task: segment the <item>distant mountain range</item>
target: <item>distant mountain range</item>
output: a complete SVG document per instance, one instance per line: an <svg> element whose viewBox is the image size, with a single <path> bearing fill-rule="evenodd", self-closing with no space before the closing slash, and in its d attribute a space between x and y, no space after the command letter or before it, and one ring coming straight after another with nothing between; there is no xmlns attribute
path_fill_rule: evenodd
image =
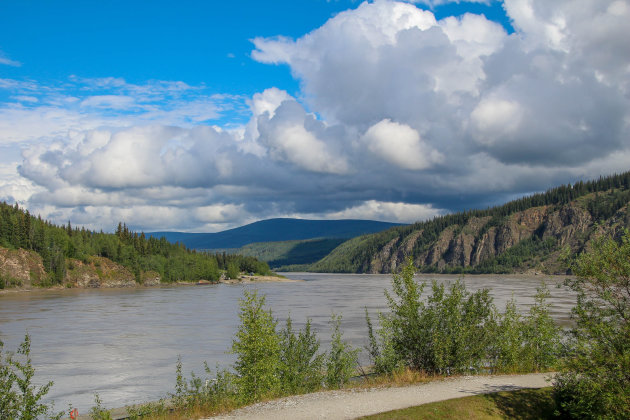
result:
<svg viewBox="0 0 630 420"><path fill-rule="evenodd" d="M401 224L367 220L313 220L282 218L277 218L260 221L236 228L216 233L155 232L150 232L146 234L157 238L164 237L170 242L179 242L192 249L203 250L229 249L240 248L251 243L303 240L319 238L338 239L347 239L366 234L379 232L397 226L401 226Z"/></svg>

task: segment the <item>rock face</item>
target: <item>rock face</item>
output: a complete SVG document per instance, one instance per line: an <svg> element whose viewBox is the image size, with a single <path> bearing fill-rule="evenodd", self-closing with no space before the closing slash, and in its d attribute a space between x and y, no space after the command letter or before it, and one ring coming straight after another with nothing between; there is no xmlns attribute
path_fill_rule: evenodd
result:
<svg viewBox="0 0 630 420"><path fill-rule="evenodd" d="M524 240L536 237L541 240L553 238L556 250L545 256L545 261L540 268L550 272L567 270L558 261L561 249L568 247L574 252L582 249L594 238L605 232L619 233L625 227L630 226L630 215L627 204L603 225L595 223L589 211L574 202L561 206L547 206L535 207L507 216L498 222L490 217L470 217L463 226L457 225L448 226L438 234L437 238L422 250L415 250L415 246L422 234L419 230L405 236L392 239L373 256L370 263L370 273L389 273L396 270L409 256L413 256L416 265L442 270L452 267L473 267L488 259L499 256ZM523 267L525 271L535 267Z"/></svg>
<svg viewBox="0 0 630 420"><path fill-rule="evenodd" d="M41 283L46 277L41 257L35 252L22 249L12 250L0 247L0 276L7 280L23 287L29 288L33 285Z"/></svg>
<svg viewBox="0 0 630 420"><path fill-rule="evenodd" d="M67 266L65 282L75 287L86 288L113 287L132 287L136 285L135 276L126 268L103 257L90 257L87 263L77 260L69 260Z"/></svg>
<svg viewBox="0 0 630 420"><path fill-rule="evenodd" d="M137 285L135 275L125 267L103 257L89 257L88 262L72 259L66 259L66 273L64 279L64 284L69 287L92 288L133 287ZM12 250L0 247L0 278L11 285L27 289L38 286L45 285L48 277L43 265L42 258L35 252L22 249ZM160 276L158 272L143 272L140 277L141 284L147 286L160 285Z"/></svg>

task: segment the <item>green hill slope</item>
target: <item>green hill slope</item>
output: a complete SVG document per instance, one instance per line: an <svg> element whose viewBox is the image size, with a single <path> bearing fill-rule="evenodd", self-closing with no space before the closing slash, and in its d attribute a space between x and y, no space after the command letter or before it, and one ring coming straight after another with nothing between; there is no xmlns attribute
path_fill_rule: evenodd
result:
<svg viewBox="0 0 630 420"><path fill-rule="evenodd" d="M532 270L551 273L564 273L568 269L564 257L580 251L595 237L604 233L616 234L630 225L628 206L630 199L630 171L592 181L557 187L546 192L519 199L490 209L462 212L438 217L432 220L405 226L395 227L379 233L357 237L343 243L321 260L302 269L319 272L386 273L394 271L409 257L413 258L415 265L428 272L453 272L496 273L521 272Z"/></svg>
<svg viewBox="0 0 630 420"><path fill-rule="evenodd" d="M272 269L285 270L287 266L309 264L316 262L327 255L338 246L346 240L337 238L325 238L321 239L315 239L291 241L271 242L257 243L246 245L236 252L246 256L251 256L261 260L267 262Z"/></svg>
<svg viewBox="0 0 630 420"><path fill-rule="evenodd" d="M65 226L57 226L40 218L30 215L29 211L0 202L0 287L24 284L36 286L75 285L82 282L83 277L94 277L94 283L101 283L107 280L115 283L122 276L126 282L144 284L149 277L160 282L193 281L204 280L217 281L222 270L227 270L228 266L235 267L241 271L269 274L270 270L267 264L254 258L237 255L211 254L191 250L180 244L171 244L165 238L158 239L131 231L121 223L114 234L110 234L74 228L69 224Z"/></svg>
<svg viewBox="0 0 630 420"><path fill-rule="evenodd" d="M146 234L156 238L164 237L171 242L179 242L189 248L201 250L228 249L239 248L252 243L287 241L321 238L350 238L360 235L377 232L399 225L400 224L366 220L312 220L279 218L265 220L217 233L154 232Z"/></svg>

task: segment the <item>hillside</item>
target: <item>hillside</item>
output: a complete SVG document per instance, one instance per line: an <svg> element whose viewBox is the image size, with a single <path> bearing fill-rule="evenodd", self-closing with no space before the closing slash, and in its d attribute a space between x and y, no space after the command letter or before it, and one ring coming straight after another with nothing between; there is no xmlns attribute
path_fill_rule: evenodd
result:
<svg viewBox="0 0 630 420"><path fill-rule="evenodd" d="M341 238L324 238L322 239L313 239L289 241L255 243L249 244L239 249L237 253L247 256L251 256L261 260L267 262L272 269L284 270L284 267L299 264L310 264L319 260L327 255L338 246L346 240Z"/></svg>
<svg viewBox="0 0 630 420"><path fill-rule="evenodd" d="M0 289L7 287L47 287L54 286L77 287L118 287L178 282L193 282L201 280L218 281L223 271L252 272L262 274L270 274L269 265L252 257L197 252L179 244L171 244L165 239L158 239L133 232L121 223L113 234L74 228L69 224L65 226L57 226L40 218L30 215L29 211L0 202Z"/></svg>
<svg viewBox="0 0 630 420"><path fill-rule="evenodd" d="M315 220L279 218L260 221L236 228L216 233L153 232L146 234L156 238L165 237L168 241L173 243L178 242L192 249L207 250L240 248L251 243L290 241L320 238L341 238L346 239L365 234L378 232L399 225L399 224L376 221L362 220Z"/></svg>
<svg viewBox="0 0 630 420"><path fill-rule="evenodd" d="M615 235L630 225L630 172L591 181L562 186L485 210L476 210L441 216L429 221L393 228L379 233L357 237L343 243L321 260L311 265L295 267L293 269L320 272L387 273L394 271L409 257L425 272L444 272L501 273L536 271L547 273L564 273L568 270L566 258L583 250L595 238L605 233Z"/></svg>

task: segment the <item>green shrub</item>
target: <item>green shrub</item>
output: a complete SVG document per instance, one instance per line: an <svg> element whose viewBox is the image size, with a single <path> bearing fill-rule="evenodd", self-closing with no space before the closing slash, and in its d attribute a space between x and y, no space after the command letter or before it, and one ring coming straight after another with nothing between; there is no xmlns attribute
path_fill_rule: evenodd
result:
<svg viewBox="0 0 630 420"><path fill-rule="evenodd" d="M277 393L280 383L278 374L280 355L280 339L276 331L276 323L271 312L264 309L265 297L259 297L257 291L244 291L244 298L240 300L240 324L232 345L232 352L238 356L234 366L237 376L235 380L240 396L247 401L255 401L265 396Z"/></svg>
<svg viewBox="0 0 630 420"><path fill-rule="evenodd" d="M60 419L64 413L53 413L52 404L46 404L41 402L53 385L52 381L38 387L33 384L33 378L35 374L30 355L30 348L31 342L30 337L27 333L23 342L19 347L16 355L2 353L3 344L0 340L0 420L34 420L42 416L48 419Z"/></svg>
<svg viewBox="0 0 630 420"><path fill-rule="evenodd" d="M402 367L402 363L398 354L394 349L392 337L392 329L390 323L390 318L379 312L381 327L375 335L372 323L368 313L367 308L365 308L365 314L368 331L368 344L367 348L368 354L372 363L372 371L378 375L385 374L390 374Z"/></svg>
<svg viewBox="0 0 630 420"><path fill-rule="evenodd" d="M92 420L112 420L112 416L109 410L104 409L102 405L102 401L99 395L95 393L94 398L95 406L92 407L89 414Z"/></svg>
<svg viewBox="0 0 630 420"><path fill-rule="evenodd" d="M560 351L560 330L553 320L550 313L550 305L545 300L551 295L544 282L543 285L537 289L537 293L535 297L535 304L531 307L528 315L525 319L523 328L524 334L524 352L522 357L522 361L525 371L543 371L556 367Z"/></svg>
<svg viewBox="0 0 630 420"><path fill-rule="evenodd" d="M226 274L229 279L238 279L240 276L240 272L239 267L236 262L229 262L227 266Z"/></svg>
<svg viewBox="0 0 630 420"><path fill-rule="evenodd" d="M591 252L581 254L571 268L577 277L566 282L577 294L577 303L572 312L577 325L571 331L568 356L563 367L563 372L555 378L554 391L557 404L562 415L574 418L593 418L626 419L630 417L630 235L625 231L619 243L611 238L596 241Z"/></svg>
<svg viewBox="0 0 630 420"><path fill-rule="evenodd" d="M408 264L403 268L401 273L392 274L392 286L394 297L386 290L385 295L391 312L385 316L388 318L387 327L391 329L391 344L395 352L403 363L407 366L419 370L425 367L423 356L426 352L425 347L428 343L428 339L422 326L421 314L424 309L424 303L420 300L425 284L420 284L415 281L414 277L416 270L410 258Z"/></svg>
<svg viewBox="0 0 630 420"><path fill-rule="evenodd" d="M326 385L330 388L339 388L346 384L352 376L358 361L358 357L359 349L354 349L346 342L342 340L341 323L342 317L333 314L330 322L332 326L332 335L331 348L328 354L326 365L326 375L325 379Z"/></svg>
<svg viewBox="0 0 630 420"><path fill-rule="evenodd" d="M322 370L323 372L324 355L318 354L320 343L318 338L311 328L311 322L308 318L305 327L296 334L293 330L291 317L287 317L286 327L279 332L281 346L279 366L279 377L281 384L282 392L286 394L295 394L309 392L316 390L321 387L323 377Z"/></svg>

